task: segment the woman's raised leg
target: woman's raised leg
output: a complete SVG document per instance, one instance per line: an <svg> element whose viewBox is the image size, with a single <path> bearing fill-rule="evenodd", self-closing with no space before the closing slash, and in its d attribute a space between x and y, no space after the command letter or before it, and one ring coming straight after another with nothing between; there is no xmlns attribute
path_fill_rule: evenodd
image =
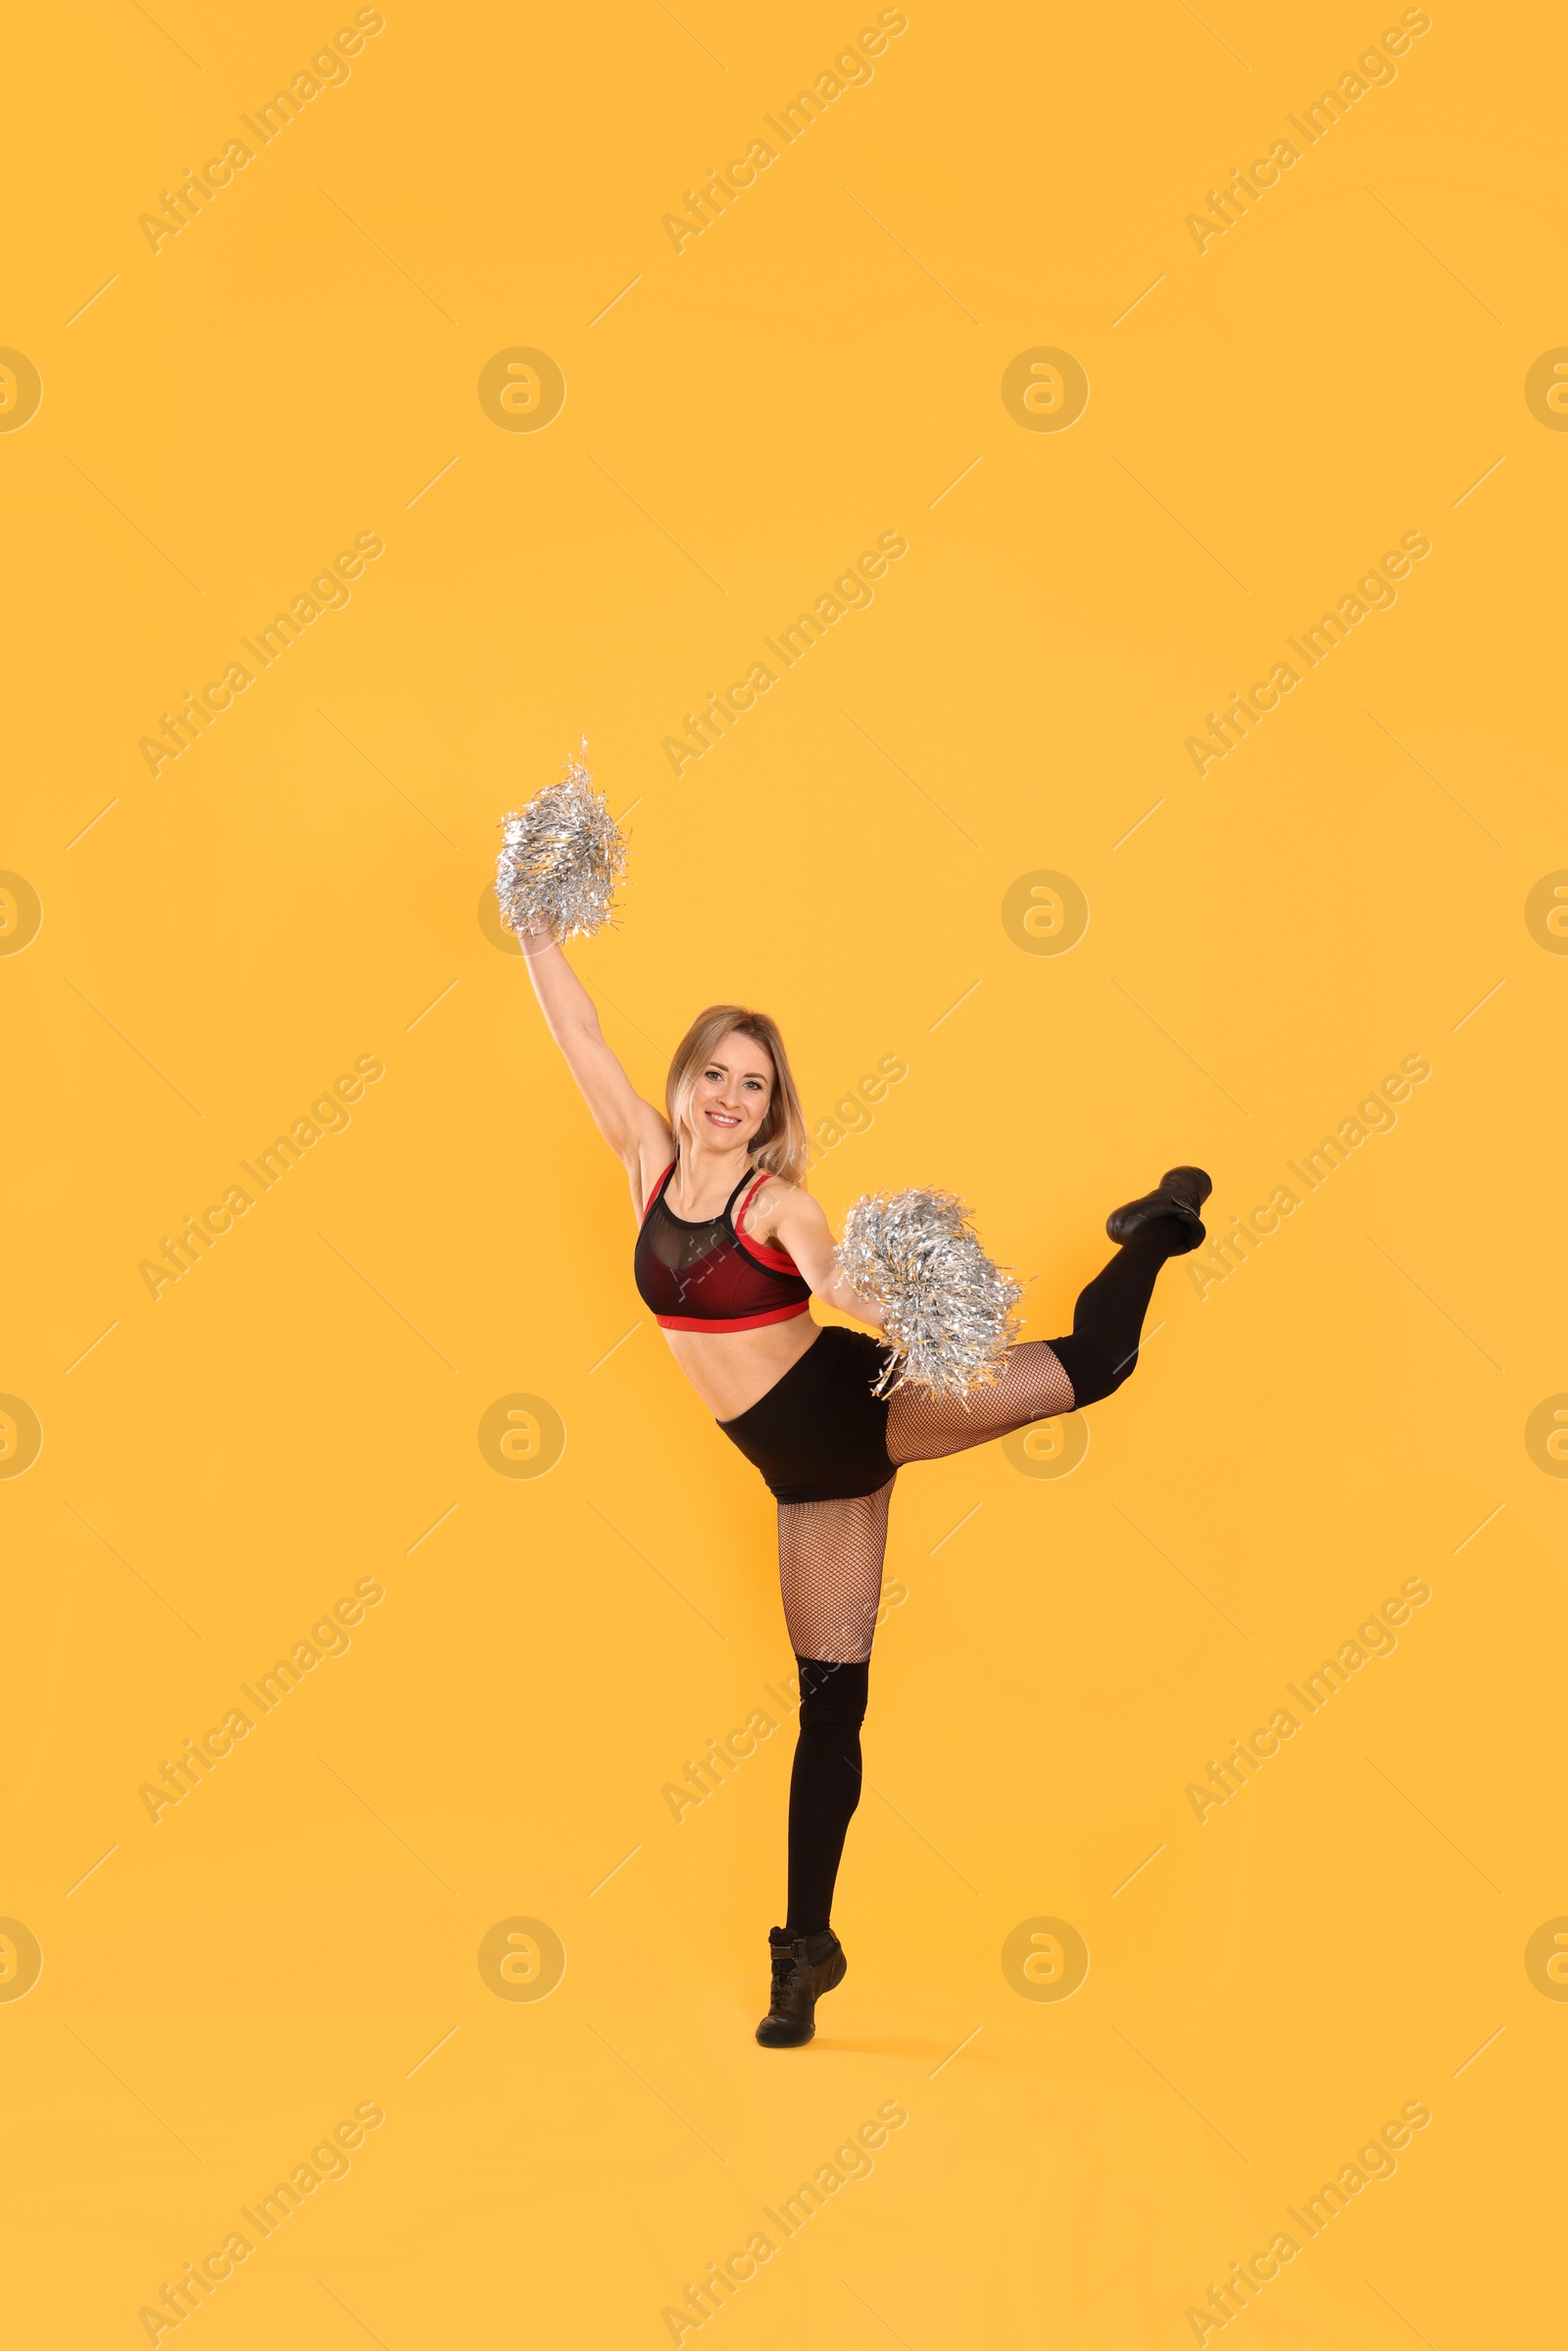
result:
<svg viewBox="0 0 1568 2351"><path fill-rule="evenodd" d="M1168 1257L1192 1247L1189 1231L1175 1220L1161 1217L1135 1233L1076 1300L1072 1333L1054 1340L1023 1342L1012 1349L1001 1379L964 1399L933 1396L912 1388L899 1389L890 1399L887 1445L890 1457L898 1463L936 1458L1002 1437L1038 1419L1054 1417L1104 1398L1124 1382L1136 1364L1141 1331L1159 1270Z"/></svg>

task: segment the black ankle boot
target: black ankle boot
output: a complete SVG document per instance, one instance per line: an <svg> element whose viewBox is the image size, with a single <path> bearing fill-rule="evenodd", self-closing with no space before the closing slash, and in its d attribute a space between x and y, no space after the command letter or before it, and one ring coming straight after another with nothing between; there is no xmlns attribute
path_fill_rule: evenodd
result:
<svg viewBox="0 0 1568 2351"><path fill-rule="evenodd" d="M769 1935L772 1974L771 2001L768 2016L758 2026L756 2036L761 2046L775 2048L799 2047L809 2041L815 2031L814 2010L817 1999L843 1982L848 1967L843 1949L830 1927L808 1936L793 1936L785 1929L773 1928Z"/></svg>
<svg viewBox="0 0 1568 2351"><path fill-rule="evenodd" d="M1211 1179L1201 1168L1183 1166L1166 1171L1155 1191L1115 1209L1106 1220L1106 1234L1120 1245L1158 1222L1169 1222L1180 1231L1172 1234L1171 1254L1189 1253L1207 1238L1199 1211L1212 1190Z"/></svg>

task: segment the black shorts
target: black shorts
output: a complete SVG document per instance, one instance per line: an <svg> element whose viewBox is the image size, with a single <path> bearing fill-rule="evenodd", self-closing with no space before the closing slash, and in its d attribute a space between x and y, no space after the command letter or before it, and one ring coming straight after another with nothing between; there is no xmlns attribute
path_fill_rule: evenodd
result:
<svg viewBox="0 0 1568 2351"><path fill-rule="evenodd" d="M883 1346L869 1334L828 1324L808 1348L757 1403L736 1418L715 1424L759 1470L779 1503L861 1497L880 1490L897 1472L885 1446L889 1400L871 1393L887 1359Z"/></svg>

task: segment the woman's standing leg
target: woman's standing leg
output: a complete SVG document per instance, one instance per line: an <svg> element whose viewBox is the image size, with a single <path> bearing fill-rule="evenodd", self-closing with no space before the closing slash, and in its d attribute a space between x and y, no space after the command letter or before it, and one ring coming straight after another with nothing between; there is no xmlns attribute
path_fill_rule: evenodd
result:
<svg viewBox="0 0 1568 2351"><path fill-rule="evenodd" d="M774 1985L769 2015L757 2031L765 2046L798 2046L812 2036L815 2000L842 1981L846 1964L829 1917L845 1837L861 1792L860 1728L866 1711L869 1660L880 1597L892 1479L878 1493L858 1498L778 1505L781 1590L800 1679L801 1706L790 1791L788 1906L785 1926L770 1931Z"/></svg>

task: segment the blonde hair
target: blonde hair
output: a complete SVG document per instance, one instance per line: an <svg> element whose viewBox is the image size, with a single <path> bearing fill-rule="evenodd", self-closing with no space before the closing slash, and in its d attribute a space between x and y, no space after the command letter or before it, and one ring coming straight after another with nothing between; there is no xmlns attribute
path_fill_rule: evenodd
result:
<svg viewBox="0 0 1568 2351"><path fill-rule="evenodd" d="M717 1004L698 1014L672 1058L666 1083L666 1112L677 1151L695 1082L724 1037L737 1031L763 1048L772 1063L773 1083L769 1102L749 1155L759 1166L793 1184L802 1185L808 1165L809 1143L802 1105L779 1029L768 1015L737 1005Z"/></svg>

